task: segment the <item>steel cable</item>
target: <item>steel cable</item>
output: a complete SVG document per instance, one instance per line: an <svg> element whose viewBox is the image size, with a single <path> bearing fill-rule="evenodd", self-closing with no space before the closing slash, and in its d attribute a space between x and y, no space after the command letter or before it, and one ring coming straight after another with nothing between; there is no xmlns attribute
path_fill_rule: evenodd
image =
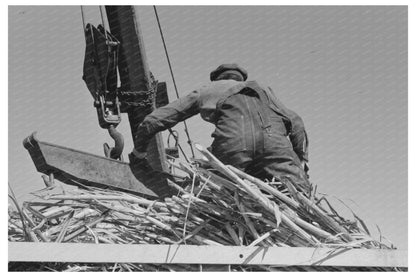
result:
<svg viewBox="0 0 416 277"><path fill-rule="evenodd" d="M164 37L163 32L158 14L156 6L153 6L157 22L163 45L169 68L173 83L177 98L179 98L179 95L172 67L166 44ZM188 140L188 144L189 144L191 149L192 157L195 158L194 150L188 129L186 121L187 120L183 121L184 125L184 130L186 134Z"/></svg>

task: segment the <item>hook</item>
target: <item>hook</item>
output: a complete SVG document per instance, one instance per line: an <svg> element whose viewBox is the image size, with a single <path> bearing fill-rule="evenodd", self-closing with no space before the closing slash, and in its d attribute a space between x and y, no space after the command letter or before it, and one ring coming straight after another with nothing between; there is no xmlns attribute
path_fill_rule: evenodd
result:
<svg viewBox="0 0 416 277"><path fill-rule="evenodd" d="M110 135L113 139L115 143L115 146L110 148L106 142L104 145L104 152L106 157L108 158L117 159L121 158L121 156L124 146L124 139L122 134L117 131L113 124L111 124L108 129L108 131Z"/></svg>

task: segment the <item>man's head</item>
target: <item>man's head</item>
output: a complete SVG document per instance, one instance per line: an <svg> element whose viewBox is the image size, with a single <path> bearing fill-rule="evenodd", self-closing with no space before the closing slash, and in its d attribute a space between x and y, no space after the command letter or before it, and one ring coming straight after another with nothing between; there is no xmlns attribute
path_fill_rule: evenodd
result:
<svg viewBox="0 0 416 277"><path fill-rule="evenodd" d="M210 76L210 80L213 81L223 80L227 80L231 79L237 81L245 81L247 78L247 71L243 68L238 65L233 63L234 64L223 64L221 65L213 71L211 72Z"/></svg>

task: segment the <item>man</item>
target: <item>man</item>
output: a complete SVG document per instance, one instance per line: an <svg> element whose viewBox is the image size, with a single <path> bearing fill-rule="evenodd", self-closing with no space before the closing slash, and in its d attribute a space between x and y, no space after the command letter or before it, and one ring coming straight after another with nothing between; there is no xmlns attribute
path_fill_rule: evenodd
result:
<svg viewBox="0 0 416 277"><path fill-rule="evenodd" d="M264 88L255 81L247 81L247 71L236 64L222 64L209 75L212 82L165 106L157 109L147 116L140 125L135 136L136 145L140 145L131 153L130 158L144 160L146 156L146 151L149 141L156 133L167 129L199 113L203 119L215 125L216 129L212 135L214 139L211 148L212 153L225 164L230 164L260 179L288 176L300 190L309 190L309 183L307 179L308 142L307 137L302 119L294 112L285 107L274 95L270 88Z"/></svg>

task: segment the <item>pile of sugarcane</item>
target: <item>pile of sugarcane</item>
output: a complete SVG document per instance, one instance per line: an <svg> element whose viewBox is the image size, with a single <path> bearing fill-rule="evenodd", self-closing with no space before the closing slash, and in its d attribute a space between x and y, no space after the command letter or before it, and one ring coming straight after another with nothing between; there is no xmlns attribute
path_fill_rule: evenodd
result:
<svg viewBox="0 0 416 277"><path fill-rule="evenodd" d="M186 174L186 182L176 183L169 180L169 185L175 189L178 194L159 200L151 200L132 194L104 189L87 187L69 188L58 185L35 192L41 200L24 202L17 212L9 212L9 241L108 243L117 244L171 244L261 246L302 247L333 247L390 249L394 247L381 240L373 238L363 220L354 213L354 220L346 219L339 214L325 196L321 196L315 189L306 192L297 187L289 178L277 179L266 182L255 178L231 166L224 165L203 147L197 145L197 149L201 152L205 159L204 163L178 163L173 165ZM187 270L186 266L164 265L130 265L132 270Z"/></svg>

